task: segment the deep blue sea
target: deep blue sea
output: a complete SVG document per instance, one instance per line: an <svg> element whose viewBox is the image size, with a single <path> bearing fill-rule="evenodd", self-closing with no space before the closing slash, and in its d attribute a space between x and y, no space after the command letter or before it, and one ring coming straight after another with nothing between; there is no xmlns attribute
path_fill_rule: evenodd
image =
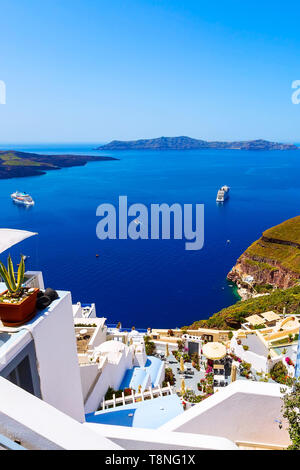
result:
<svg viewBox="0 0 300 470"><path fill-rule="evenodd" d="M294 151L263 152L224 150L178 151L138 151L100 152L93 150L96 145L20 145L6 144L0 148L47 153L72 153L116 156L120 161L91 162L84 166L52 171L43 176L6 180L0 180L1 227L25 229L38 232L39 236L26 241L12 250L16 260L21 252L31 257L27 262L27 269L43 270L46 287L71 290L74 302L96 302L98 316L105 315L110 323L121 321L124 327L180 327L206 317L237 300L230 283L226 282L226 275L242 252L267 228L299 214L300 188L300 152ZM185 251L184 241L164 240L114 240L100 241L96 236L96 207L104 202L117 204L119 195L127 195L129 204L136 203L201 203L205 204L205 245L201 251ZM16 190L29 192L37 202L34 207L27 209L14 205L9 195ZM229 200L222 206L215 203L217 189L225 183L231 187Z"/></svg>

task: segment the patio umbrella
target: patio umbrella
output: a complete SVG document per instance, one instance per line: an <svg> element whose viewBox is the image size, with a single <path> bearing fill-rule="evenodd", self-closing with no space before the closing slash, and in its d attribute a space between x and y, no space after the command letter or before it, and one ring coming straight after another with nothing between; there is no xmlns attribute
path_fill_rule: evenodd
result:
<svg viewBox="0 0 300 470"><path fill-rule="evenodd" d="M182 356L181 355L180 362L180 372L184 372L185 368L184 367L184 360Z"/></svg>
<svg viewBox="0 0 300 470"><path fill-rule="evenodd" d="M181 395L184 395L186 391L185 386L185 382L183 378L181 381Z"/></svg>
<svg viewBox="0 0 300 470"><path fill-rule="evenodd" d="M214 360L218 360L223 358L226 354L226 348L222 343L216 342L209 342L203 346L203 354L209 359Z"/></svg>
<svg viewBox="0 0 300 470"><path fill-rule="evenodd" d="M165 356L168 357L169 355L169 347L167 342L166 347Z"/></svg>
<svg viewBox="0 0 300 470"><path fill-rule="evenodd" d="M30 237L37 235L37 234L38 233L21 230L13 229L0 229L0 253L4 252L5 251L16 244Z"/></svg>
<svg viewBox="0 0 300 470"><path fill-rule="evenodd" d="M231 374L231 382L237 381L236 380L236 365L234 364L232 365Z"/></svg>

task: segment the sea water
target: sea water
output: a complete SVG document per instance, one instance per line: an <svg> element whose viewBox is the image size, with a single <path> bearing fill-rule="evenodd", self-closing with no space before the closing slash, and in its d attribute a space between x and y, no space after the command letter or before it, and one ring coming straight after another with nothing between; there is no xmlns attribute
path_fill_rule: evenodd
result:
<svg viewBox="0 0 300 470"><path fill-rule="evenodd" d="M300 151L248 151L226 150L174 151L94 151L96 144L19 145L7 144L1 148L52 154L66 153L114 156L118 161L89 162L86 166L50 171L43 176L0 180L1 227L31 230L40 233L37 237L25 241L11 250L16 262L20 253L28 254L27 269L43 270L46 287L71 290L73 302L95 302L98 316L106 316L109 324L120 321L124 326L147 327L180 327L205 318L238 300L232 283L226 281L226 276L242 252L268 228L299 214L300 177ZM205 204L205 238L203 250L186 252L183 240L99 240L96 236L96 207L105 202L117 205L119 195L126 195L129 203ZM35 200L35 206L27 209L13 204L9 195L16 190L29 192ZM229 199L222 205L216 203L217 190L224 184L231 186ZM5 252L0 259L5 260Z"/></svg>

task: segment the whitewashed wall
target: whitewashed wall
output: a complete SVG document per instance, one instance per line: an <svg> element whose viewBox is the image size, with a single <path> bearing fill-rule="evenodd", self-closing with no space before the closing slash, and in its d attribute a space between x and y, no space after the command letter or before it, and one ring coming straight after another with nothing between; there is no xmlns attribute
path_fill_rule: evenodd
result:
<svg viewBox="0 0 300 470"><path fill-rule="evenodd" d="M282 403L280 385L260 382L238 380L185 412L163 426L158 430L205 434L223 437L235 442L243 442L258 443L264 445L273 445L288 446L290 441L287 429L287 424L282 417L281 410ZM277 420L282 420L283 426L280 430Z"/></svg>
<svg viewBox="0 0 300 470"><path fill-rule="evenodd" d="M69 292L58 291L59 299L55 300L48 308L39 314L23 328L29 330L34 339L40 379L41 392L43 400L72 417L82 422L84 421L84 414L83 399L77 353L73 319L73 314L71 296Z"/></svg>
<svg viewBox="0 0 300 470"><path fill-rule="evenodd" d="M233 350L236 355L246 362L251 363L251 364L253 368L254 369L259 372L264 371L262 372L267 373L269 369L268 368L268 361L267 357L261 356L249 350L247 351L244 350L242 345L238 345L236 339L232 337L231 344L231 349Z"/></svg>
<svg viewBox="0 0 300 470"><path fill-rule="evenodd" d="M0 433L13 440L19 440L24 447L33 450L90 450L94 449L103 450L112 450L121 449L118 445L107 439L103 435L95 433L84 425L13 384L0 376Z"/></svg>
<svg viewBox="0 0 300 470"><path fill-rule="evenodd" d="M127 355L124 350L123 354L120 354L118 362L114 363L110 363L109 360L107 361L102 369L102 372L99 378L85 404L84 408L86 413L90 413L95 412L98 408L104 397L109 387L111 387L115 390L119 389L123 378L127 370L132 368L132 355L130 351Z"/></svg>

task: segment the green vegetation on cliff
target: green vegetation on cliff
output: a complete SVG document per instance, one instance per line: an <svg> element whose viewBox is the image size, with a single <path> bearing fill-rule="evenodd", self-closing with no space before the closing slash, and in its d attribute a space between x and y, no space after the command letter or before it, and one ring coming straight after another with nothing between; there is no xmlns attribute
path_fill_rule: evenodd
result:
<svg viewBox="0 0 300 470"><path fill-rule="evenodd" d="M272 310L278 313L282 313L284 308L286 308L286 313L300 314L300 285L286 290L279 289L268 295L250 299L245 301L239 301L235 304L219 311L206 320L195 321L189 328L192 329L197 329L201 327L223 329L228 329L228 327L237 327L247 316Z"/></svg>
<svg viewBox="0 0 300 470"><path fill-rule="evenodd" d="M235 304L219 311L206 320L195 321L189 328L194 329L201 327L222 329L239 328L244 319L248 316L272 310L278 313L282 313L285 307L287 313L300 313L300 216L297 216L265 231L260 239L254 242L239 258L235 266L227 276L234 282L243 284L244 275L250 275L254 277L254 285L256 293L268 293L270 294L243 301L239 301Z"/></svg>
<svg viewBox="0 0 300 470"><path fill-rule="evenodd" d="M264 262L265 264L274 263L279 264L284 268L300 274L300 216L297 216L265 231L260 239L254 242L245 252L243 256L248 258L247 262Z"/></svg>
<svg viewBox="0 0 300 470"><path fill-rule="evenodd" d="M18 177L43 175L47 170L57 170L64 167L81 166L90 161L103 161L118 160L112 157L84 155L46 155L8 150L10 151L0 151L0 179L4 179Z"/></svg>

